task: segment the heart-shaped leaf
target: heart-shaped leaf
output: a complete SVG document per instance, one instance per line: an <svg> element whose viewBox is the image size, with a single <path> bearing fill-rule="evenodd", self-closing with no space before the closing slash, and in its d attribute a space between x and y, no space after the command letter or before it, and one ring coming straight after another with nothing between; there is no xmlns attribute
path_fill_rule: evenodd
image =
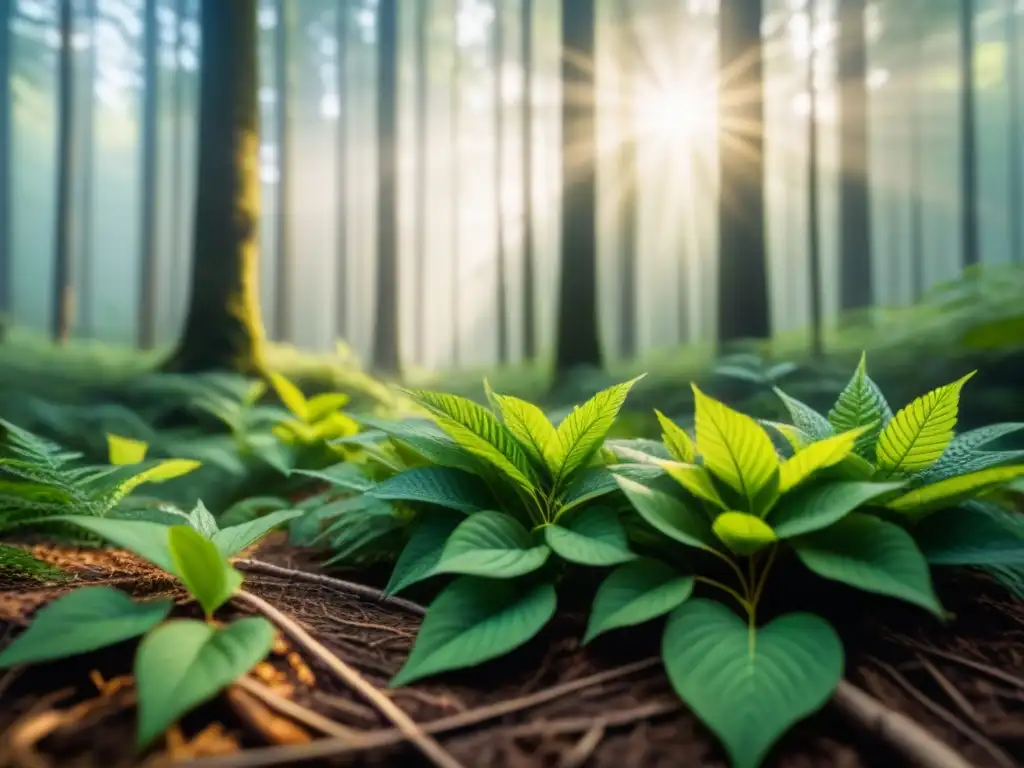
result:
<svg viewBox="0 0 1024 768"><path fill-rule="evenodd" d="M498 511L486 511L474 514L461 523L449 537L435 572L480 576L492 578L512 578L532 572L542 567L552 551L544 544L535 544L532 535L514 518Z"/></svg>
<svg viewBox="0 0 1024 768"><path fill-rule="evenodd" d="M616 565L635 559L636 555L629 550L627 533L613 510L603 507L591 507L572 517L566 525L555 523L544 528L545 539L548 545L554 552L567 561L581 565L602 566Z"/></svg>
<svg viewBox="0 0 1024 768"><path fill-rule="evenodd" d="M203 609L208 618L242 585L242 576L229 564L213 542L203 537L190 526L171 526L169 533L169 547L176 574Z"/></svg>
<svg viewBox="0 0 1024 768"><path fill-rule="evenodd" d="M138 694L138 720L137 747L142 750L179 718L214 696L246 673L267 656L273 645L276 630L262 616L239 619L220 630L206 623L192 620L176 620L168 622L151 632L140 644L134 665Z"/></svg>
<svg viewBox="0 0 1024 768"><path fill-rule="evenodd" d="M583 643L588 643L602 633L618 628L639 625L672 611L691 596L694 585L694 577L682 575L668 565L653 559L646 558L617 567L602 583L597 591Z"/></svg>
<svg viewBox="0 0 1024 768"><path fill-rule="evenodd" d="M830 481L810 485L785 495L767 516L767 522L771 525L780 540L826 528L860 507L902 487L903 483L877 483L853 481Z"/></svg>
<svg viewBox="0 0 1024 768"><path fill-rule="evenodd" d="M556 594L552 584L541 584L526 590L520 585L512 582L461 576L444 589L431 605L423 622L408 660L390 684L397 687L441 672L473 666L508 653L534 637L550 620L556 608Z"/></svg>
<svg viewBox="0 0 1024 768"><path fill-rule="evenodd" d="M37 613L28 629L18 636L0 655L0 668L4 668L53 660L90 652L144 634L165 619L174 605L169 599L137 603L124 593L109 587L93 586L79 588L45 606Z"/></svg>
<svg viewBox="0 0 1024 768"><path fill-rule="evenodd" d="M672 539L688 546L703 549L717 548L717 543L708 521L701 513L685 503L663 492L617 473L618 484L640 516L655 529Z"/></svg>
<svg viewBox="0 0 1024 768"><path fill-rule="evenodd" d="M270 513L245 523L222 529L213 534L211 540L224 557L233 557L278 526L302 515L305 511L298 509L287 509Z"/></svg>
<svg viewBox="0 0 1024 768"><path fill-rule="evenodd" d="M843 673L843 652L840 638L825 620L810 614L788 614L751 633L746 623L722 604L698 598L684 603L671 614L663 636L662 653L667 673L676 692L720 739L732 759L733 768L757 768L769 748L791 725L821 708L830 698Z"/></svg>
<svg viewBox="0 0 1024 768"><path fill-rule="evenodd" d="M777 541L776 533L760 518L746 513L735 511L728 511L719 515L715 520L713 526L713 532L733 553L743 556L748 556Z"/></svg>
<svg viewBox="0 0 1024 768"><path fill-rule="evenodd" d="M409 539L396 562L385 591L386 595L392 595L435 574L436 567L440 561L447 541L459 525L466 520L464 515L451 511L439 510L423 516L412 527Z"/></svg>

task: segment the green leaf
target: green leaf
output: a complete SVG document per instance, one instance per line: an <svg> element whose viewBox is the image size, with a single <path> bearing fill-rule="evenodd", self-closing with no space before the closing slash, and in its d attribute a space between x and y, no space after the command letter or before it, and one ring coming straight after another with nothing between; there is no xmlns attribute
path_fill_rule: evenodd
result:
<svg viewBox="0 0 1024 768"><path fill-rule="evenodd" d="M334 414L346 405L351 398L345 393L328 393L316 394L307 401L307 422L313 424L321 421Z"/></svg>
<svg viewBox="0 0 1024 768"><path fill-rule="evenodd" d="M783 494L799 485L820 470L839 464L850 456L861 435L870 429L870 424L815 442L800 450L781 464L779 490Z"/></svg>
<svg viewBox="0 0 1024 768"><path fill-rule="evenodd" d="M82 515L49 517L45 521L64 522L69 523L89 531L114 545L133 553L172 575L178 575L169 548L168 533L170 529L167 525L145 521L135 521L100 518Z"/></svg>
<svg viewBox="0 0 1024 768"><path fill-rule="evenodd" d="M32 555L27 551L19 547L0 544L0 576L12 574L16 577L27 577L38 580L47 580L60 581L70 578L68 574L55 567L48 564Z"/></svg>
<svg viewBox="0 0 1024 768"><path fill-rule="evenodd" d="M242 576L225 559L213 542L203 537L190 527L183 525L169 528L169 549L179 578L203 609L208 618L242 585Z"/></svg>
<svg viewBox="0 0 1024 768"><path fill-rule="evenodd" d="M216 534L219 529L216 518L210 513L201 500L197 500L196 504L192 511L187 514L187 519L192 528L202 535L208 538L212 538Z"/></svg>
<svg viewBox="0 0 1024 768"><path fill-rule="evenodd" d="M442 510L438 510L422 516L413 526L408 541L397 560L385 590L385 595L392 595L434 575L436 567L440 562L447 541L459 525L467 519L462 515Z"/></svg>
<svg viewBox="0 0 1024 768"><path fill-rule="evenodd" d="M708 521L701 513L683 502L663 492L647 486L621 475L617 475L618 484L640 516L651 526L668 537L685 545L701 549L717 549L716 541Z"/></svg>
<svg viewBox="0 0 1024 768"><path fill-rule="evenodd" d="M713 524L712 529L716 536L735 554L743 556L748 556L777 541L776 535L770 526L765 523L761 518L745 513L736 511L726 511L716 517Z"/></svg>
<svg viewBox="0 0 1024 768"><path fill-rule="evenodd" d="M569 479L574 472L588 465L592 457L601 447L631 389L641 376L599 392L583 404L574 408L557 427L558 448L553 472L556 488Z"/></svg>
<svg viewBox="0 0 1024 768"><path fill-rule="evenodd" d="M943 566L1004 566L1019 567L1024 566L1024 536L981 508L969 507L959 507L940 511L913 527L912 534L928 563Z"/></svg>
<svg viewBox="0 0 1024 768"><path fill-rule="evenodd" d="M403 686L420 679L446 671L474 666L509 653L538 634L553 616L556 608L556 594L553 585L545 583L526 589L513 582L467 577L461 577L444 589L430 607L424 619L409 657L403 667L391 682L392 687Z"/></svg>
<svg viewBox="0 0 1024 768"><path fill-rule="evenodd" d="M1020 430L1024 429L1024 423L1013 422L992 425L967 431L954 437L938 461L915 478L922 484L930 484L957 475L1019 460L1015 455L1018 451L988 452L978 450L988 444ZM981 459L980 465L971 462ZM1009 461L1003 461L1000 456L1004 457Z"/></svg>
<svg viewBox="0 0 1024 768"><path fill-rule="evenodd" d="M821 440L834 435L835 431L828 419L804 403L788 395L775 386L773 390L781 400L789 413L795 427L802 433L806 434L813 440Z"/></svg>
<svg viewBox="0 0 1024 768"><path fill-rule="evenodd" d="M361 418L363 424L374 427L387 435L393 443L406 447L433 464L461 469L472 472L479 472L483 462L474 455L468 452L440 429L436 423L422 419L409 419L398 422Z"/></svg>
<svg viewBox="0 0 1024 768"><path fill-rule="evenodd" d="M723 501L717 489L709 472L705 467L694 464L685 464L667 461L661 463L662 468L691 494L698 498L706 501L721 509L728 509L728 505Z"/></svg>
<svg viewBox="0 0 1024 768"><path fill-rule="evenodd" d="M213 543L224 557L229 558L238 554L277 527L304 514L304 510L297 509L272 512L249 522L223 529L215 533L211 539Z"/></svg>
<svg viewBox="0 0 1024 768"><path fill-rule="evenodd" d="M784 615L752 633L741 620L722 604L702 598L683 603L671 614L663 636L662 655L669 678L678 695L721 740L735 768L757 768L774 742L793 724L822 708L829 700L843 673L843 644L832 627L819 616L797 613Z"/></svg>
<svg viewBox="0 0 1024 768"><path fill-rule="evenodd" d="M78 588L40 609L28 629L19 635L0 655L0 668L8 668L24 664L33 664L83 654L142 635L165 619L173 606L171 599L137 603L124 593L110 587L93 586Z"/></svg>
<svg viewBox="0 0 1024 768"><path fill-rule="evenodd" d="M508 430L488 410L466 398L441 393L409 391L408 395L420 405L433 413L440 427L468 452L489 463L506 475L531 496L535 495L535 479L533 470L523 449Z"/></svg>
<svg viewBox="0 0 1024 768"><path fill-rule="evenodd" d="M693 591L694 581L693 576L683 576L669 566L652 559L646 558L619 566L602 582L597 591L583 642L584 646L600 634L614 629L639 625L672 611L690 597Z"/></svg>
<svg viewBox="0 0 1024 768"><path fill-rule="evenodd" d="M581 565L600 566L618 565L635 559L636 555L630 551L627 534L616 513L605 507L591 507L572 517L568 524L554 523L544 527L545 539L549 547L564 560Z"/></svg>
<svg viewBox="0 0 1024 768"><path fill-rule="evenodd" d="M531 535L516 519L504 513L493 511L485 511L473 514L461 523L449 538L435 572L486 577L494 579L507 579L533 572L543 566L550 554L550 550L546 544L535 544Z"/></svg>
<svg viewBox="0 0 1024 768"><path fill-rule="evenodd" d="M812 437L798 428L792 425L769 420L759 419L758 423L778 433L794 453L805 447L814 441Z"/></svg>
<svg viewBox="0 0 1024 768"><path fill-rule="evenodd" d="M973 376L974 371L953 383L935 389L916 399L899 411L880 434L876 447L876 464L879 469L890 473L915 473L926 469L939 459L953 438L954 430L957 421L960 391L966 382Z"/></svg>
<svg viewBox="0 0 1024 768"><path fill-rule="evenodd" d="M754 419L730 408L706 395L694 385L697 448L708 470L742 496L748 505L748 511L756 512L761 494L777 479L779 461L770 437Z"/></svg>
<svg viewBox="0 0 1024 768"><path fill-rule="evenodd" d="M933 484L914 489L886 503L886 507L895 511L908 514L915 518L944 507L952 506L964 500L981 495L1010 482L1024 475L1024 465L1003 467L995 467L964 475L955 476Z"/></svg>
<svg viewBox="0 0 1024 768"><path fill-rule="evenodd" d="M683 464L695 464L697 457L697 450L693 441L685 431L665 416L662 412L654 410L662 429L662 440L672 458Z"/></svg>
<svg viewBox="0 0 1024 768"><path fill-rule="evenodd" d="M308 402L300 389L284 376L275 372L269 372L270 382L276 393L284 405L296 418L305 423L310 421L310 416Z"/></svg>
<svg viewBox="0 0 1024 768"><path fill-rule="evenodd" d="M148 483L162 483L186 475L198 469L201 465L199 461L188 459L169 459L158 461L152 466L122 482L117 488L115 493L110 496L108 507L111 508L141 485Z"/></svg>
<svg viewBox="0 0 1024 768"><path fill-rule="evenodd" d="M408 470L387 479L376 485L369 493L376 498L386 500L398 500L431 504L460 511L466 514L495 508L495 501L488 487L478 476L454 468L433 466Z"/></svg>
<svg viewBox="0 0 1024 768"><path fill-rule="evenodd" d="M903 487L902 483L879 483L855 481L832 481L801 488L785 496L766 518L779 539L785 539L827 528L847 516L851 512Z"/></svg>
<svg viewBox="0 0 1024 768"><path fill-rule="evenodd" d="M836 432L840 433L862 428L856 443L855 452L863 458L869 459L874 457L874 447L880 432L893 417L893 413L880 389L866 373L866 355L862 353L857 369L844 389L840 394L833 408L828 415L828 420Z"/></svg>
<svg viewBox="0 0 1024 768"><path fill-rule="evenodd" d="M552 472L556 472L559 455L559 439L554 426L550 423L542 410L529 402L511 396L494 395L505 425L537 467L546 468Z"/></svg>
<svg viewBox="0 0 1024 768"><path fill-rule="evenodd" d="M108 448L108 462L113 465L135 464L144 460L149 446L146 442L123 437L109 433L106 435Z"/></svg>
<svg viewBox="0 0 1024 768"><path fill-rule="evenodd" d="M863 513L853 513L826 529L794 538L792 544L797 555L808 568L824 578L841 582L865 591L901 599L924 608L942 618L944 613L932 586L928 564L909 533L898 526Z"/></svg>
<svg viewBox="0 0 1024 768"><path fill-rule="evenodd" d="M326 482L333 486L356 492L367 492L373 488L373 483L360 468L357 464L350 462L341 462L323 469L298 469L292 470L292 474L305 476Z"/></svg>
<svg viewBox="0 0 1024 768"><path fill-rule="evenodd" d="M585 470L577 474L558 500L559 504L556 515L561 515L588 502L619 490L615 475L608 468L600 467Z"/></svg>
<svg viewBox="0 0 1024 768"><path fill-rule="evenodd" d="M137 744L140 751L148 746L180 717L209 700L248 672L270 653L276 633L272 625L262 616L238 619L219 631L203 621L176 620L165 623L150 633L141 643L135 659L134 668L138 693L138 721Z"/></svg>

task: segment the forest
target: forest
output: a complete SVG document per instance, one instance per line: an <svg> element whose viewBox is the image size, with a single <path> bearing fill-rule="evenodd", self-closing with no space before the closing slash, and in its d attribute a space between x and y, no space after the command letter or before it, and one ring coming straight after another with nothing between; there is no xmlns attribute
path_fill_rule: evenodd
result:
<svg viewBox="0 0 1024 768"><path fill-rule="evenodd" d="M0 0L0 768L193 765L199 768L309 765L602 768L606 766L1015 768L1024 761L1024 4L1020 0Z"/></svg>

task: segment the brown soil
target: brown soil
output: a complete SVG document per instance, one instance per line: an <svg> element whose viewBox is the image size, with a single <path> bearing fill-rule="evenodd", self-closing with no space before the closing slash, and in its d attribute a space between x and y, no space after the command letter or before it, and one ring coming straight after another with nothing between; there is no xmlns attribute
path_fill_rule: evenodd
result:
<svg viewBox="0 0 1024 768"><path fill-rule="evenodd" d="M465 766L726 767L727 763L715 740L673 694L657 661L657 630L613 633L584 650L577 646L584 620L570 609L538 638L506 659L386 694L418 723L444 722L433 728L444 747ZM134 645L129 643L98 653L0 677L0 766L39 768L46 766L131 766L200 757L202 765L420 765L424 759L406 743L392 738L393 745L345 750L308 727L277 714L238 686L189 716L150 755L138 760L131 753L134 722L130 667ZM845 603L829 590L830 616L844 636L848 650L847 678L893 709L913 718L980 768L1024 765L1024 606L1009 602L985 580L960 577L939 590L958 620L944 626L900 605L852 596ZM282 609L380 689L400 667L414 639L420 617L401 607L358 597L331 587L249 570L247 588ZM271 659L254 673L268 688L341 725L390 738L390 724L323 668L282 641ZM855 730L831 704L782 738L766 765L794 768L873 768L908 764L870 734ZM82 559L73 551L51 549L51 558L75 570L79 582L113 581L127 590L136 576L143 594L173 594L173 585L127 555L92 553ZM27 590L0 583L0 642L24 623L29 611L73 585ZM272 545L258 553L260 561L312 569L309 556ZM334 761L325 754L328 742L333 746ZM178 610L187 616L193 608L184 604Z"/></svg>

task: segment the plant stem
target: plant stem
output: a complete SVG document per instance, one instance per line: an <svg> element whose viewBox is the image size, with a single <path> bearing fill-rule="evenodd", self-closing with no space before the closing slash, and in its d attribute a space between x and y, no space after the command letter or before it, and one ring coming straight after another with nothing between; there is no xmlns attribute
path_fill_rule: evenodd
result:
<svg viewBox="0 0 1024 768"><path fill-rule="evenodd" d="M702 576L696 576L695 581L709 585L725 592L735 599L739 603L743 609L749 613L750 609L750 604L748 600L737 591L718 581Z"/></svg>
<svg viewBox="0 0 1024 768"><path fill-rule="evenodd" d="M749 590L746 577L742 570L736 562L726 555L712 548L708 547L705 551L709 552L719 558L729 566L737 576L743 590L744 594L749 595Z"/></svg>
<svg viewBox="0 0 1024 768"><path fill-rule="evenodd" d="M768 559L757 581L752 600L755 606L760 599L767 581L768 575L774 563L778 548L778 544L773 544L769 554Z"/></svg>

